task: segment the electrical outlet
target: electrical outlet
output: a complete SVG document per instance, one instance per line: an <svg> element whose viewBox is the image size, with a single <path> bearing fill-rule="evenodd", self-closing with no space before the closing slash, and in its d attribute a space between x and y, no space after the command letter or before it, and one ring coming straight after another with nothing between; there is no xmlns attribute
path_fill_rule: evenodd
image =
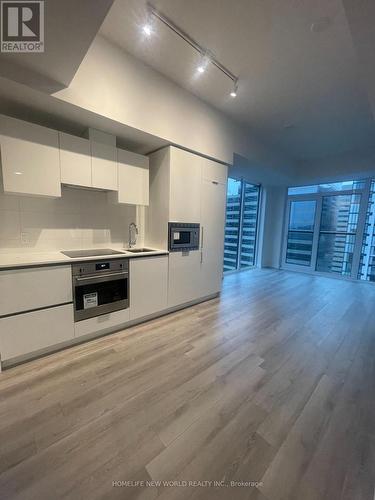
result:
<svg viewBox="0 0 375 500"><path fill-rule="evenodd" d="M27 244L30 243L30 236L28 232L21 232L21 241L23 244Z"/></svg>

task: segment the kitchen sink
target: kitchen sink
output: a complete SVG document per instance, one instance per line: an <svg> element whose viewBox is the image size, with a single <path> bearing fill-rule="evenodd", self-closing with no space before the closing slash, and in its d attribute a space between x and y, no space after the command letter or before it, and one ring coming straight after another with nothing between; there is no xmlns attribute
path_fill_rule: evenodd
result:
<svg viewBox="0 0 375 500"><path fill-rule="evenodd" d="M156 250L145 248L135 248L133 249L127 249L126 252L137 253L141 253L152 252Z"/></svg>

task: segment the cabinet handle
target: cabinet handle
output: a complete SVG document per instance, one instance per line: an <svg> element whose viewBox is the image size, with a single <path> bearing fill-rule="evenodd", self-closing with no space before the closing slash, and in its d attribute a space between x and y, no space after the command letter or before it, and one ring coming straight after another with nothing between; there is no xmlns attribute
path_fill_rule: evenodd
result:
<svg viewBox="0 0 375 500"><path fill-rule="evenodd" d="M203 248L204 236L204 228L202 225L201 230L201 248Z"/></svg>
<svg viewBox="0 0 375 500"><path fill-rule="evenodd" d="M201 250L201 257L200 262L202 265L203 261L203 250Z"/></svg>
<svg viewBox="0 0 375 500"><path fill-rule="evenodd" d="M217 185L220 183L217 181L212 181L213 184Z"/></svg>

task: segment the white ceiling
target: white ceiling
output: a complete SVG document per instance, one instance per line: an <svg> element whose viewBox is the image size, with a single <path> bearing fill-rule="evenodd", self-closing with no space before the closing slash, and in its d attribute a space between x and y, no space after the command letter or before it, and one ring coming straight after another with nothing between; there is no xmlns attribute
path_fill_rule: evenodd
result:
<svg viewBox="0 0 375 500"><path fill-rule="evenodd" d="M241 78L237 99L228 97L232 82L212 65L198 78L196 70L200 56L175 34L159 22L155 23L153 36L147 40L141 32L141 27L146 19L145 0L116 0L101 28L101 34L239 122L247 124L272 145L281 149L297 160L310 160L352 151L369 151L375 146L375 122L364 86L342 0L159 0L153 4L197 41L215 54L216 58ZM325 31L312 32L311 24L327 17L330 24Z"/></svg>

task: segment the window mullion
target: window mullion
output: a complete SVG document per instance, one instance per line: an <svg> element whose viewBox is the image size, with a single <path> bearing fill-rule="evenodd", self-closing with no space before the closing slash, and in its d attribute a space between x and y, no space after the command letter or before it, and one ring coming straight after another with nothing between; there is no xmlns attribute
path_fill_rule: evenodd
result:
<svg viewBox="0 0 375 500"><path fill-rule="evenodd" d="M240 262L241 260L242 245L243 223L244 206L245 192L245 183L243 179L241 181L241 192L240 213L240 219L238 239L238 243L237 247L238 251L237 256L237 270L239 270L241 266Z"/></svg>
<svg viewBox="0 0 375 500"><path fill-rule="evenodd" d="M357 230L356 234L354 251L353 256L353 261L351 277L355 279L358 279L361 256L363 241L364 234L366 222L367 210L369 202L371 183L371 178L366 180L365 188L362 193L358 221Z"/></svg>

